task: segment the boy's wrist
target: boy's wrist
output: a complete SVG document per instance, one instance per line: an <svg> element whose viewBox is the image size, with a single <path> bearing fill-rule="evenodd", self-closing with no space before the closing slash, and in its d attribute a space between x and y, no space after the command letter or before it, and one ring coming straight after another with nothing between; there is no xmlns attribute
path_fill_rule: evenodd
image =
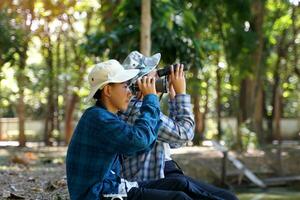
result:
<svg viewBox="0 0 300 200"><path fill-rule="evenodd" d="M149 94L148 94L143 97L143 101L155 101L156 102L157 101L158 103L158 98L156 94L151 94L153 93Z"/></svg>
<svg viewBox="0 0 300 200"><path fill-rule="evenodd" d="M176 88L175 90L175 94L185 94L186 93L186 89L184 88Z"/></svg>

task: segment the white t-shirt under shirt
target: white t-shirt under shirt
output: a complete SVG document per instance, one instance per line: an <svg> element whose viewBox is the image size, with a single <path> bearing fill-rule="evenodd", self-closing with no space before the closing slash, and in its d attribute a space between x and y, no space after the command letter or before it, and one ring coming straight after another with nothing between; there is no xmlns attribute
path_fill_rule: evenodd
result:
<svg viewBox="0 0 300 200"><path fill-rule="evenodd" d="M168 143L163 143L165 155L165 161L169 161L172 160L171 155L170 147Z"/></svg>

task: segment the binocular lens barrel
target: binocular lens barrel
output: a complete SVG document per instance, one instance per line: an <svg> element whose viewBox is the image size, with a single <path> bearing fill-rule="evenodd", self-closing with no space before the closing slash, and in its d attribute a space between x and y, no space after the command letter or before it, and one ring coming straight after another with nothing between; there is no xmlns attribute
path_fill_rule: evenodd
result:
<svg viewBox="0 0 300 200"><path fill-rule="evenodd" d="M173 66L174 71L176 71L177 65L178 64L174 64L174 65L167 66L162 68L162 69L157 70L157 73L159 77L165 76L170 74L171 72L171 66ZM185 64L184 67L184 69L182 70L187 71L188 69L188 68Z"/></svg>
<svg viewBox="0 0 300 200"><path fill-rule="evenodd" d="M156 80L155 83L156 90L157 92L166 93L168 92L168 82L166 78L160 78ZM139 91L139 88L137 84L135 83L136 84L132 84L130 87L132 93L135 94Z"/></svg>
<svg viewBox="0 0 300 200"><path fill-rule="evenodd" d="M174 65L167 66L161 69L157 70L157 75L162 78L157 79L155 83L156 87L156 91L159 92L164 93L168 93L168 81L166 76L170 74L171 72L171 66L173 66L174 71L176 71L177 67L177 64L174 64ZM135 94L139 91L139 87L138 87L137 83L134 83L130 85L131 92L134 94ZM183 70L186 71L188 70L188 68L185 64Z"/></svg>

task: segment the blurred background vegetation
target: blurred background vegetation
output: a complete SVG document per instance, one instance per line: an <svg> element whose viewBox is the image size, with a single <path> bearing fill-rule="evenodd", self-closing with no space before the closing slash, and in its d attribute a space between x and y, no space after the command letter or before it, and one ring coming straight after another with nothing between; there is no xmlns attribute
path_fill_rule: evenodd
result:
<svg viewBox="0 0 300 200"><path fill-rule="evenodd" d="M43 141L46 145L67 144L71 136L74 126L84 109L91 105L83 100L88 95L87 72L96 62L112 58L122 62L131 51L138 50L147 55L159 52L163 55L159 67L181 62L191 68L187 74L188 90L192 97L193 107L196 123L194 144L199 145L203 139L223 140L231 148L244 151L251 144L258 148L273 142L287 139L300 140L300 68L299 55L300 33L299 0L191 0L187 1L171 0L149 0L150 4L145 4L146 1L132 0L0 0L0 109L0 140L17 139L21 147L25 146L27 141ZM7 127L14 120L17 125L14 138L9 133ZM294 124L292 134L288 136L284 133L291 127L289 123ZM40 126L39 132L30 133L31 126ZM143 37L148 30L147 42ZM151 13L147 13L143 9L150 9Z"/></svg>

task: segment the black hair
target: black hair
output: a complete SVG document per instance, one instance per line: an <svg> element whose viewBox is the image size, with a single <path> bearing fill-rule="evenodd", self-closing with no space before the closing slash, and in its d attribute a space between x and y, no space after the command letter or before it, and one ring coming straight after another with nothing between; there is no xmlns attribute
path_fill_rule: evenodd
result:
<svg viewBox="0 0 300 200"><path fill-rule="evenodd" d="M96 101L95 105L97 106L104 107L104 106L101 100L102 90L98 89L94 95L93 97Z"/></svg>
<svg viewBox="0 0 300 200"><path fill-rule="evenodd" d="M102 93L103 89L100 90L99 88L94 95L93 97L96 101L96 106L104 107L105 109L105 107L102 101L101 102ZM108 83L108 85L112 85L116 83Z"/></svg>
<svg viewBox="0 0 300 200"><path fill-rule="evenodd" d="M100 100L101 98L101 96L102 90L98 89L94 95L93 98L97 100Z"/></svg>

